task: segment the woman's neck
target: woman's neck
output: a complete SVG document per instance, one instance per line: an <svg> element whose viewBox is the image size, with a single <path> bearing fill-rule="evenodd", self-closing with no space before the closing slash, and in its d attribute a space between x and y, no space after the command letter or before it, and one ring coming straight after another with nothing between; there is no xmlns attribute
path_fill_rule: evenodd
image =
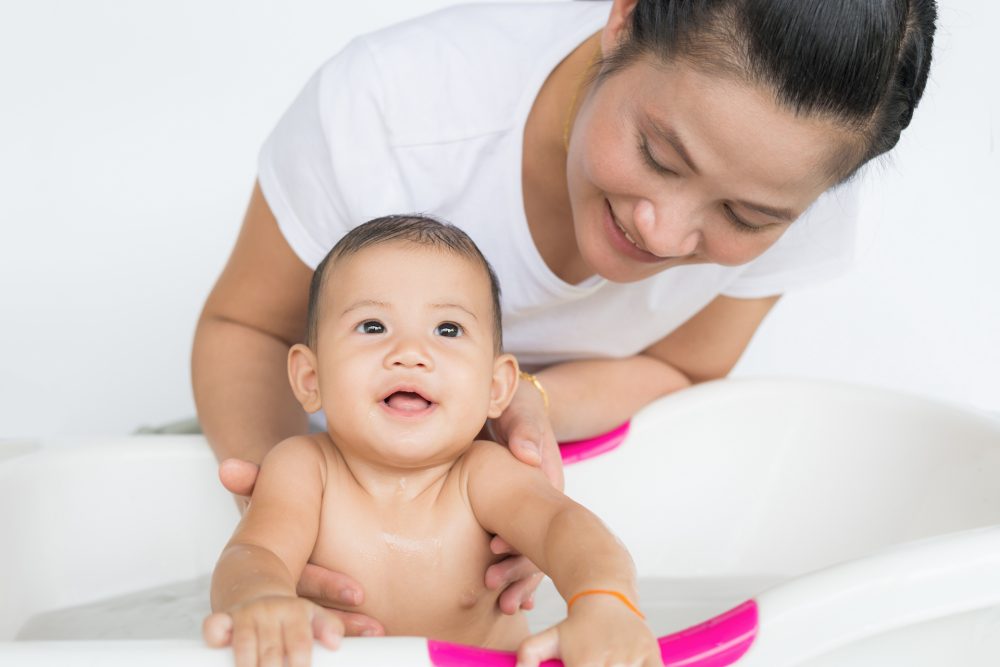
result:
<svg viewBox="0 0 1000 667"><path fill-rule="evenodd" d="M593 64L599 41L599 33L587 39L557 65L542 86L533 104L525 125L522 164L522 184L525 212L532 239L549 269L565 282L578 283L593 274L583 263L576 242L566 178L566 135L586 94L589 70Z"/></svg>

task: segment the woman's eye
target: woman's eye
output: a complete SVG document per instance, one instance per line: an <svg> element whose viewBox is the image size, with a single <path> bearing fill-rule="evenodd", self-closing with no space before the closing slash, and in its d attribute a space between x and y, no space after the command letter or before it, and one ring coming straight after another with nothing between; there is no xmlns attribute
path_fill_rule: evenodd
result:
<svg viewBox="0 0 1000 667"><path fill-rule="evenodd" d="M370 320L360 323L355 330L360 333L369 334L378 334L385 333L385 326L380 322L376 320Z"/></svg>
<svg viewBox="0 0 1000 667"><path fill-rule="evenodd" d="M445 322L436 326L434 331L436 335L447 337L457 337L462 335L463 331L460 325L450 322Z"/></svg>
<svg viewBox="0 0 1000 667"><path fill-rule="evenodd" d="M767 225L759 226L750 224L746 222L736 214L727 203L724 207L725 214L735 228L739 231L752 234L754 233L758 233L767 228Z"/></svg>
<svg viewBox="0 0 1000 667"><path fill-rule="evenodd" d="M677 173L656 161L652 154L647 138L641 135L639 137L639 150L646 165L654 171L663 175L672 175Z"/></svg>

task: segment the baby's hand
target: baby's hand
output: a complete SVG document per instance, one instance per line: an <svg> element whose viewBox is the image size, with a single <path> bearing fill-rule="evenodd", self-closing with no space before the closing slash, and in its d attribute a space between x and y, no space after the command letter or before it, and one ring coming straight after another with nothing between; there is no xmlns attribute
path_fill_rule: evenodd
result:
<svg viewBox="0 0 1000 667"><path fill-rule="evenodd" d="M232 608L227 613L215 613L207 617L203 624L203 637L211 648L232 645L237 667L282 667L286 655L290 667L309 667L314 637L329 649L336 649L345 632L341 619L329 610L303 598L279 596L260 597Z"/></svg>
<svg viewBox="0 0 1000 667"><path fill-rule="evenodd" d="M566 667L574 667L578 665L603 666L662 667L663 663L658 642L645 621L612 595L589 595L576 600L565 622L525 639L517 651L517 667L537 667L541 661L556 658L561 659Z"/></svg>

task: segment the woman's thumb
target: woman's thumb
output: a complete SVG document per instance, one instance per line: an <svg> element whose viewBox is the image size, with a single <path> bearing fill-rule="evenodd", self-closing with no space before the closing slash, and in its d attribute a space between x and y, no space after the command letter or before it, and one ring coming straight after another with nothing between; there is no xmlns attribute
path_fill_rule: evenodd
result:
<svg viewBox="0 0 1000 667"><path fill-rule="evenodd" d="M220 463L218 472L220 481L227 490L234 494L249 497L252 493L260 467L249 461L233 458L227 458Z"/></svg>
<svg viewBox="0 0 1000 667"><path fill-rule="evenodd" d="M535 466L539 466L542 460L540 446L541 432L537 429L521 426L513 430L508 440L508 446L510 450L515 457L525 463Z"/></svg>

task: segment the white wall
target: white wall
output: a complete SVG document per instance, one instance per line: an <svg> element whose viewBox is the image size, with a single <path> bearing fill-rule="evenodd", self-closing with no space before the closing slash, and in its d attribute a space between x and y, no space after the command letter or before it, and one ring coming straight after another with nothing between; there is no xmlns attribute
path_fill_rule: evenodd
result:
<svg viewBox="0 0 1000 667"><path fill-rule="evenodd" d="M121 433L194 414L187 362L197 314L233 243L254 176L257 147L312 70L353 35L448 4L445 0L363 2L234 0L156 2L41 0L0 4L0 436ZM1000 301L994 292L1000 285L1000 161L996 147L1000 106L995 32L1000 13L989 0L944 0L933 81L892 162L870 173L859 266L850 276L787 296L760 331L736 373L828 377L901 388L1000 412Z"/></svg>

